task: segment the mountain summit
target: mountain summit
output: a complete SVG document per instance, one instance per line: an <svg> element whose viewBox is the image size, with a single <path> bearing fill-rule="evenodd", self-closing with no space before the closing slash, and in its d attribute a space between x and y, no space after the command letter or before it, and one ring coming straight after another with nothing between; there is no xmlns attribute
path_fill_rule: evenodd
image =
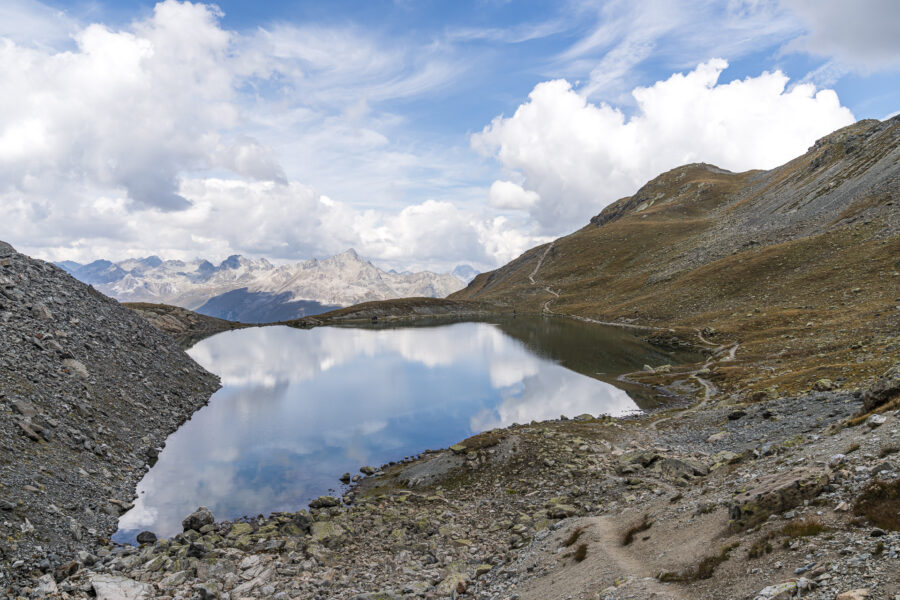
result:
<svg viewBox="0 0 900 600"><path fill-rule="evenodd" d="M424 271L416 273L388 273L366 261L353 248L331 257L277 266L264 259L253 259L234 254L217 265L202 259L191 261L161 260L157 257L124 260L117 263L101 260L84 265L67 261L58 265L82 281L94 285L98 290L121 301L169 304L193 310L209 316L249 322L267 322L293 319L356 303L405 297L443 297L463 287L465 281L455 276Z"/></svg>
<svg viewBox="0 0 900 600"><path fill-rule="evenodd" d="M897 295L900 266L900 116L885 121L864 120L823 137L803 155L773 170L734 173L706 164L690 164L663 173L626 198L609 205L580 230L529 251L499 269L478 275L465 289L450 296L450 300L478 301L506 309L568 315L589 320L667 328L677 325L698 330L709 328L739 341L745 361L722 370L722 378L757 388L779 384L775 375L765 383L748 366L755 357L779 356L792 367L783 367L782 383L807 385L822 377L837 379L882 373L896 351ZM862 340L878 351L862 352ZM808 333L790 333L798 326Z"/></svg>

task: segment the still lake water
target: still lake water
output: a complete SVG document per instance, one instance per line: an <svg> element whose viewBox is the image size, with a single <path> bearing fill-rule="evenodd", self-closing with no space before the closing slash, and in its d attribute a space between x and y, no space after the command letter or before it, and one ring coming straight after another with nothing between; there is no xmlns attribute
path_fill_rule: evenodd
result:
<svg viewBox="0 0 900 600"><path fill-rule="evenodd" d="M584 414L622 415L651 407L656 400L637 389L624 390L606 382L643 366L677 362L679 358L640 341L636 336L621 330L564 320L521 317L490 322L464 322L431 326L358 328L327 327L305 330L278 326L230 331L202 340L187 352L200 364L221 377L223 386L209 403L167 439L166 447L139 485L135 508L121 517L115 541L127 543L145 529L167 538L181 531L181 519L201 505L208 506L219 519L302 509L311 499L342 487L337 478L344 472L357 473L360 465L376 466L433 448L446 447L479 432L516 423Z"/></svg>

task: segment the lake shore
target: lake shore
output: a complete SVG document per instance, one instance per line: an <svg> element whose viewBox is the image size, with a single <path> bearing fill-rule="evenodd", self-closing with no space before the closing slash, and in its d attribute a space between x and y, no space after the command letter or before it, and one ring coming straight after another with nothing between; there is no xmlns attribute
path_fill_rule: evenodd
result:
<svg viewBox="0 0 900 600"><path fill-rule="evenodd" d="M79 599L96 590L135 590L146 597L413 598L755 598L791 597L829 598L861 587L872 592L868 597L892 598L899 591L900 535L859 514L860 497L875 484L897 481L900 431L896 400L865 416L864 399L879 389L896 389L900 375L895 370L877 382L842 389L827 381L807 393L741 402L713 384L715 371L740 356L733 344L713 344L716 332L699 332L692 343L706 347L708 358L699 364L630 373L627 379L669 388L686 402L635 418L611 419L590 415L518 425L481 434L444 450L428 451L404 463L367 467L341 497L322 497L311 510L230 521L194 520L182 534L140 546L100 548L78 574L57 585L60 592ZM668 344L691 343L666 329Z"/></svg>
<svg viewBox="0 0 900 600"><path fill-rule="evenodd" d="M898 417L894 409L850 427L848 423L863 408L860 393L826 390L795 398L760 402L742 409L710 403L703 410L641 419L577 418L519 425L478 435L447 450L431 451L404 463L362 469L369 474L340 497L322 497L311 510L228 522L188 522L186 533L137 548L102 549L95 564L61 585L70 596L105 585L128 586L162 597L200 597L365 598L465 597L482 598L721 598L752 597L773 584L804 592L804 597L827 598L860 587L878 592L870 597L890 598L897 591L900 536L866 521L854 512L859 495L875 482L897 478Z"/></svg>

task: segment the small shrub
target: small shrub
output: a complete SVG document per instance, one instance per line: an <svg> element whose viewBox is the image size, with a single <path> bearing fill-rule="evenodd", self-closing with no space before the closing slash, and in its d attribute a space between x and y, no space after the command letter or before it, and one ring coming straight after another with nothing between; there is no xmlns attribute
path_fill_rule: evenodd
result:
<svg viewBox="0 0 900 600"><path fill-rule="evenodd" d="M817 535L827 530L827 527L818 520L813 518L809 518L798 521L793 521L787 524L780 532L790 539L802 537L809 537Z"/></svg>
<svg viewBox="0 0 900 600"><path fill-rule="evenodd" d="M587 555L587 544L583 543L579 544L575 551L574 556L574 560L579 563L585 559Z"/></svg>
<svg viewBox="0 0 900 600"><path fill-rule="evenodd" d="M773 551L773 547L770 541L774 535L770 533L754 542L747 551L748 558L752 559L761 557L772 552Z"/></svg>
<svg viewBox="0 0 900 600"><path fill-rule="evenodd" d="M641 522L631 527L626 533L623 538L622 545L627 546L631 544L634 540L635 535L647 530L652 526L652 522L648 520L648 516L644 515Z"/></svg>
<svg viewBox="0 0 900 600"><path fill-rule="evenodd" d="M900 531L900 477L890 482L877 481L869 485L855 501L853 509L854 514L864 518L877 527L887 530Z"/></svg>

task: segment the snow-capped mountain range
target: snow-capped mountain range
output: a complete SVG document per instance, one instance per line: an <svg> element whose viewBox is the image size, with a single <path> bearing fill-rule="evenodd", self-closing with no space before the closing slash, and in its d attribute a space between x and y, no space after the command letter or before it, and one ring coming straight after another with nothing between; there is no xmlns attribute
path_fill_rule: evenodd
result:
<svg viewBox="0 0 900 600"><path fill-rule="evenodd" d="M367 301L406 297L443 297L464 287L476 272L467 265L459 265L452 274L438 274L426 271L413 273L385 272L350 250L326 259L315 259L279 266L264 259L254 259L233 255L216 266L206 260L197 259L193 261L163 260L155 256L114 262L99 260L85 265L70 261L57 264L78 279L123 302L148 302L175 305L213 316L248 322L279 321Z"/></svg>

